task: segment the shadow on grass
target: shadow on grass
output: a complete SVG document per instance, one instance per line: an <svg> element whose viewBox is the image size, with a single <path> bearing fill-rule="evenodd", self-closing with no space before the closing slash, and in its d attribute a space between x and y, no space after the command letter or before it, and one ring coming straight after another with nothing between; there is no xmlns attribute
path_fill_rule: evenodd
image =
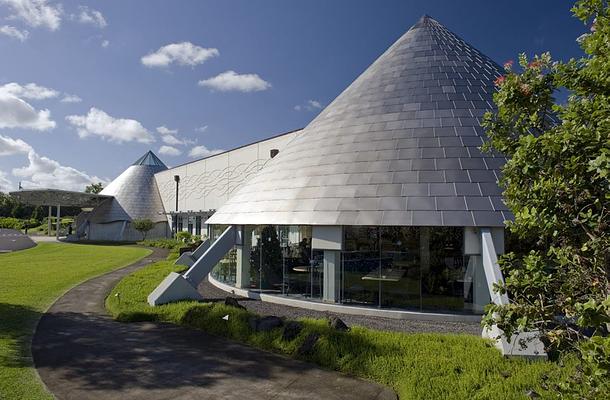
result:
<svg viewBox="0 0 610 400"><path fill-rule="evenodd" d="M0 303L0 342L6 342L6 351L0 351L0 365L8 367L26 367L32 365L30 346L31 339L36 322L41 317L41 313L29 307L25 306L6 303Z"/></svg>

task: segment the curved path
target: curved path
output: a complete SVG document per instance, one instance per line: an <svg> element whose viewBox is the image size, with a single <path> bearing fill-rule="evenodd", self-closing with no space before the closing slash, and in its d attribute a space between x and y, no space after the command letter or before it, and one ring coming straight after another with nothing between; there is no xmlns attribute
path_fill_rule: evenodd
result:
<svg viewBox="0 0 610 400"><path fill-rule="evenodd" d="M59 399L141 399L145 400L168 399L355 399L397 399L393 391L375 384L321 369L316 366L255 349L223 338L211 336L203 332L161 323L119 323L109 317L104 308L104 298L122 277L164 256L164 251L155 251L152 255L133 265L88 281L73 289L57 301L41 319L33 340L32 353L37 370L49 390Z"/></svg>

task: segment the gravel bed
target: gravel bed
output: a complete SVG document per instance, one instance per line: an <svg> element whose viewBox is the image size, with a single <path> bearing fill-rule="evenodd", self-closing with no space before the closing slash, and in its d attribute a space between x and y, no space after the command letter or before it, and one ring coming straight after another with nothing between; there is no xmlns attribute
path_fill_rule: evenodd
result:
<svg viewBox="0 0 610 400"><path fill-rule="evenodd" d="M325 318L331 315L335 315L342 319L349 326L357 325L378 330L412 333L450 333L469 334L480 336L481 332L481 324L474 322L448 322L420 320L402 320L390 318L341 314L305 309L240 297L224 291L211 284L206 280L199 285L198 290L207 301L223 301L228 296L237 298L242 305L252 312L262 316L271 315L293 319L306 317L311 318Z"/></svg>

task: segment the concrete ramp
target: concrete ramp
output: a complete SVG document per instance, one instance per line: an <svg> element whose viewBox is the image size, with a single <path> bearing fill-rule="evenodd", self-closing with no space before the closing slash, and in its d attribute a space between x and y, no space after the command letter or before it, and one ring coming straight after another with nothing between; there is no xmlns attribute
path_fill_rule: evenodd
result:
<svg viewBox="0 0 610 400"><path fill-rule="evenodd" d="M210 245L210 241L211 240L207 239L201 243L193 252L185 252L175 261L174 265L183 265L188 267L192 267L197 260L202 257L205 252L209 249Z"/></svg>
<svg viewBox="0 0 610 400"><path fill-rule="evenodd" d="M175 273L170 273L152 293L148 297L148 303L152 306L159 305L182 300L200 300L202 299L196 288L211 271L216 264L232 249L236 242L236 237L237 231L233 226L229 226L212 244L208 244L207 249L203 253L183 275Z"/></svg>

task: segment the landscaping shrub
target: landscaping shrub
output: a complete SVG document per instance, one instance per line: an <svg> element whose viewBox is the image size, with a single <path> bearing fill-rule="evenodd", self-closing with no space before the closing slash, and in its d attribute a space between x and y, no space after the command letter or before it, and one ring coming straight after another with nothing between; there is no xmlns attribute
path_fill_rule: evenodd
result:
<svg viewBox="0 0 610 400"><path fill-rule="evenodd" d="M176 235L176 239L182 242L187 244L192 242L193 238L193 235L187 231L179 231Z"/></svg>
<svg viewBox="0 0 610 400"><path fill-rule="evenodd" d="M508 160L502 170L503 197L508 207L515 215L515 221L509 225L512 236L522 242L520 248L512 248L500 261L506 281L496 289L509 295L510 303L505 305L488 305L485 322L488 326L496 325L510 336L514 331L537 330L550 358L571 352L580 356L581 365L578 372L562 388L567 396L575 396L573 390L587 385L586 398L610 398L610 79L610 6L606 0L578 0L572 11L587 27L588 32L577 39L584 53L582 58L565 62L553 60L548 52L530 59L521 53L517 65L510 61L504 64L505 74L495 80L499 91L493 95L498 110L485 115L483 124L490 139L484 148L507 155ZM565 101L557 102L553 95L563 91L569 95Z"/></svg>
<svg viewBox="0 0 610 400"><path fill-rule="evenodd" d="M0 217L0 228L21 230L24 226L24 221L20 219L16 218L8 217Z"/></svg>

